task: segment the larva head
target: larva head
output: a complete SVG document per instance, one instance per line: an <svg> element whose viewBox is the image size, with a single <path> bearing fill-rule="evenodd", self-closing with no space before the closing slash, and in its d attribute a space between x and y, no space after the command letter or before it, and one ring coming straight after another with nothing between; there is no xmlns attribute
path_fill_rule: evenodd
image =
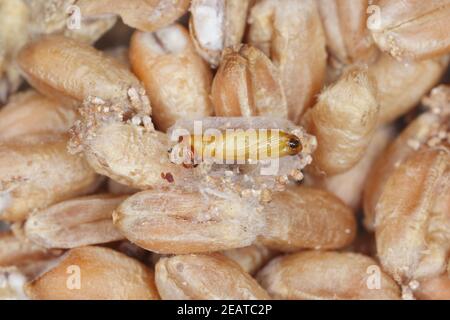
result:
<svg viewBox="0 0 450 320"><path fill-rule="evenodd" d="M302 150L302 145L300 140L297 136L290 134L289 136L288 134L286 145L287 153L290 155L295 155L301 152Z"/></svg>

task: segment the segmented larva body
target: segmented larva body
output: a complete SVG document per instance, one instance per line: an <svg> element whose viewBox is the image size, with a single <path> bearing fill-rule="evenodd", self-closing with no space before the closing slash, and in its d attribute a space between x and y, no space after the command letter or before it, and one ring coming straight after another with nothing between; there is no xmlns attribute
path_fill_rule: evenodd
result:
<svg viewBox="0 0 450 320"><path fill-rule="evenodd" d="M247 163L253 161L274 159L291 155L296 155L302 151L302 145L300 139L295 135L276 129L259 129L257 130L232 130L218 131L213 134L193 135L182 137L181 142L187 143L191 153L192 158L198 161L212 161L216 163Z"/></svg>

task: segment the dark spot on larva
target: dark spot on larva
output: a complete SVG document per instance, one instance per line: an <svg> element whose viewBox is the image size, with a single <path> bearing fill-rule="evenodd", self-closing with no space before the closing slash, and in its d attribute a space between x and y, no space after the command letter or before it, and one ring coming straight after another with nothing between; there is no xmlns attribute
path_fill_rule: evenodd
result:
<svg viewBox="0 0 450 320"><path fill-rule="evenodd" d="M293 149L295 149L299 147L300 143L300 141L299 140L295 138L291 138L288 143L290 148Z"/></svg>
<svg viewBox="0 0 450 320"><path fill-rule="evenodd" d="M302 151L302 147L301 142L299 138L297 136L291 135L289 138L287 145L289 149L288 153L291 155L295 155Z"/></svg>

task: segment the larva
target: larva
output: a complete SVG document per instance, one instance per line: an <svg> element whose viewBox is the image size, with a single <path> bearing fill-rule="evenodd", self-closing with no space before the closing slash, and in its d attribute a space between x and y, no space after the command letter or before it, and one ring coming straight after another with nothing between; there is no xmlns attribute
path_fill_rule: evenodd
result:
<svg viewBox="0 0 450 320"><path fill-rule="evenodd" d="M178 146L183 146L181 149L177 147L176 151L185 160L196 163L203 162L213 162L217 164L239 164L250 163L261 160L266 160L279 158L300 153L303 148L300 138L295 135L276 129L259 129L255 130L249 129L247 130L216 130L212 133L199 135L190 135L180 137L180 142Z"/></svg>

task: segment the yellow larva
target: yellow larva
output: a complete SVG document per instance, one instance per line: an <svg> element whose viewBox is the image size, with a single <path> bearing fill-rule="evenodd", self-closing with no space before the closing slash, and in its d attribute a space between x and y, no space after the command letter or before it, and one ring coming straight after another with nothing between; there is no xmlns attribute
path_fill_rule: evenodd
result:
<svg viewBox="0 0 450 320"><path fill-rule="evenodd" d="M187 142L193 157L197 161L213 160L216 163L247 163L252 161L274 159L290 155L295 155L302 151L302 145L300 140L297 136L275 129L263 130L259 129L257 130L231 130L221 131L213 135L192 135L182 138L183 143Z"/></svg>

